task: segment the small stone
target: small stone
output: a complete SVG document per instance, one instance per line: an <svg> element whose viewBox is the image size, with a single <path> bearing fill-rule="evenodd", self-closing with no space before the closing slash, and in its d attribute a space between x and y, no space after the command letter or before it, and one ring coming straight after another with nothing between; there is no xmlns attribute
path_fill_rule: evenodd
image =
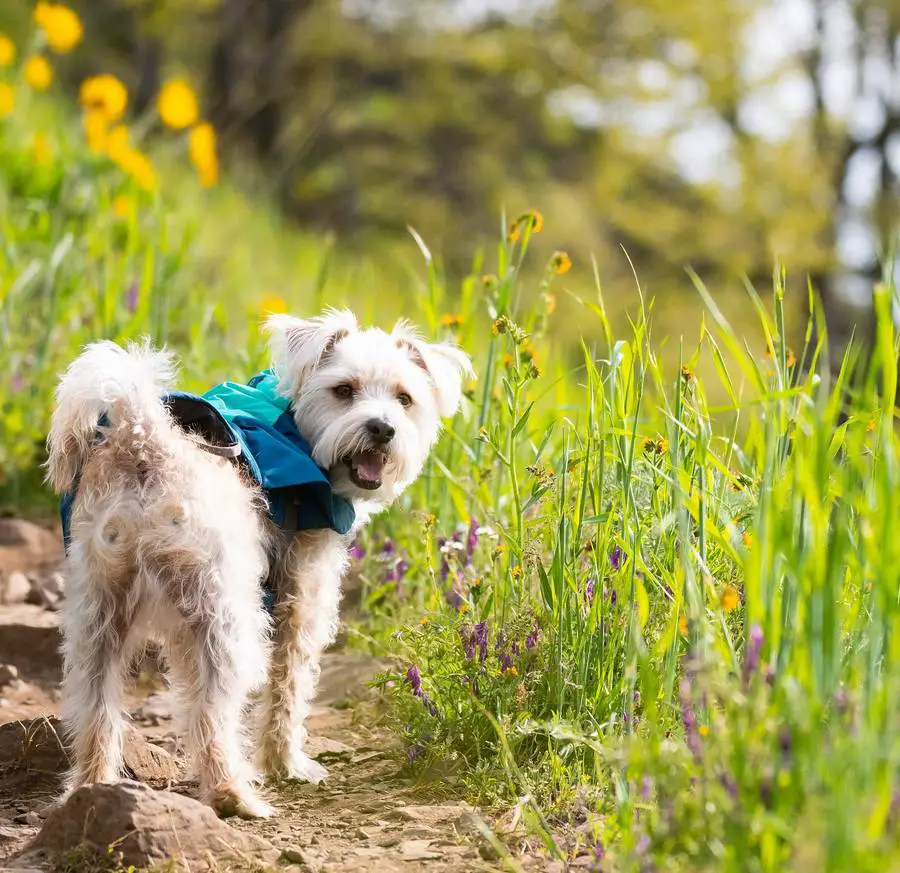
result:
<svg viewBox="0 0 900 873"><path fill-rule="evenodd" d="M329 760L350 759L355 751L344 743L322 736L309 736L305 744L304 751L313 760Z"/></svg>
<svg viewBox="0 0 900 873"><path fill-rule="evenodd" d="M3 688L12 684L17 681L19 677L18 670L14 665L8 664L0 664L0 688Z"/></svg>
<svg viewBox="0 0 900 873"><path fill-rule="evenodd" d="M49 609L57 609L63 599L65 585L64 578L61 573L55 571L47 572L41 572L31 573L30 584L30 590L26 602Z"/></svg>
<svg viewBox="0 0 900 873"><path fill-rule="evenodd" d="M6 577L0 585L0 604L8 605L25 603L31 590L31 584L26 575L20 571L12 571Z"/></svg>
<svg viewBox="0 0 900 873"><path fill-rule="evenodd" d="M431 840L426 839L424 840L405 840L400 843L400 852L404 861L439 859L442 855L430 848Z"/></svg>

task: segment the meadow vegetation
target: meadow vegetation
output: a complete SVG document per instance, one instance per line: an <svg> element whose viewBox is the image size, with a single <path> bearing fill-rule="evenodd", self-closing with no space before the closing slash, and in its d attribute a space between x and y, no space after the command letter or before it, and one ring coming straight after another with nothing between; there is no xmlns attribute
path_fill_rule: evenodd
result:
<svg viewBox="0 0 900 873"><path fill-rule="evenodd" d="M692 340L670 341L663 361L651 307L636 280L637 313L625 333L608 316L600 268L579 263L580 285L566 251L536 264L528 249L546 229L536 209L503 220L500 241L476 257L460 288L448 287L425 239L415 238L421 258L416 279L403 275L396 260L345 265L324 240L290 230L219 181L214 132L187 82L166 82L149 111L131 118L127 91L116 78L101 76L83 84L78 111L53 92L54 63L79 43L81 23L65 7L41 3L29 42L0 39L0 448L0 501L7 512L52 512L39 480L53 384L82 344L100 337L122 340L145 334L178 349L187 390L248 377L266 364L260 314L347 301L383 322L402 310L433 336L450 335L473 353L478 375L421 480L352 547L354 570L364 581L364 618L351 629L355 643L399 658L403 668L379 680L412 775L515 813L561 857L557 831L570 825L593 854L595 870L882 871L900 863L900 738L900 541L896 535L900 445L894 427L898 349L891 313L895 290L888 282L875 286L878 329L865 378L851 382L851 360L833 372L811 294L803 345L787 347L785 273L777 269L765 302L747 289L759 321L750 340L733 330L700 276L692 278L705 310ZM583 342L575 368L551 351L557 301L564 294L595 341ZM288 275L296 292L273 291Z"/></svg>

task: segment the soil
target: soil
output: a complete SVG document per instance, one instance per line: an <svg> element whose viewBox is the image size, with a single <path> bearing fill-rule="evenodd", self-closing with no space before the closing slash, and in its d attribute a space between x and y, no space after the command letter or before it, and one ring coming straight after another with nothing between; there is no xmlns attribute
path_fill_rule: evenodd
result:
<svg viewBox="0 0 900 873"><path fill-rule="evenodd" d="M277 850L277 864L256 866L257 871L275 869L303 873L426 871L449 873L501 869L502 864L482 833L489 818L458 800L447 798L403 776L403 752L383 723L383 715L366 682L383 666L368 656L339 651L326 654L316 707L309 721L311 754L329 769L330 777L318 785L294 783L266 788L266 798L278 809L270 820L245 822L231 819L227 823L247 835L261 838ZM33 604L0 605L0 677L14 675L0 690L0 872L35 867L23 853L38 836L58 789L66 756L56 736L60 663L57 613ZM195 795L196 783L181 777L179 740L173 728L165 683L152 662L145 663L129 694L128 705L136 732L162 754L149 756L175 768L180 777L160 786L145 776L142 781L190 797ZM27 733L37 750L25 778L3 749L5 729L7 738L17 731L18 743ZM536 856L531 843L521 839L510 849L517 859L508 858L507 869L563 869ZM66 871L102 869L88 864ZM140 773L146 752L133 769ZM44 566L51 562L45 554L38 556ZM0 577L5 570L0 549Z"/></svg>

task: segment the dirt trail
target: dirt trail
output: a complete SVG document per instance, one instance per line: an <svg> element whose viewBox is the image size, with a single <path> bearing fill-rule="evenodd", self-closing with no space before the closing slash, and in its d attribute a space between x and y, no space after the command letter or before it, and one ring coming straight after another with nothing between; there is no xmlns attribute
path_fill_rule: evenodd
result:
<svg viewBox="0 0 900 873"><path fill-rule="evenodd" d="M369 703L347 704L365 695L365 681L377 671L379 665L365 656L338 653L326 655L318 703L309 722L312 754L331 771L328 780L317 786L299 783L267 791L267 797L278 809L277 817L263 822L229 822L235 827L261 836L281 851L280 865L297 872L336 873L340 871L405 871L429 870L437 873L497 869L496 863L484 859L485 845L474 831L472 814L464 804L429 801L421 790L399 776L398 750ZM56 614L41 607L24 605L0 606L0 664L13 666L19 676L0 689L0 725L58 714L58 635ZM0 871L36 835L43 821L42 810L57 790L59 772L37 772L26 781L4 774L0 749ZM167 694L159 678L144 676L128 699L135 726L149 742L178 756L178 740L172 729ZM191 796L197 787L190 782L177 782L171 789Z"/></svg>

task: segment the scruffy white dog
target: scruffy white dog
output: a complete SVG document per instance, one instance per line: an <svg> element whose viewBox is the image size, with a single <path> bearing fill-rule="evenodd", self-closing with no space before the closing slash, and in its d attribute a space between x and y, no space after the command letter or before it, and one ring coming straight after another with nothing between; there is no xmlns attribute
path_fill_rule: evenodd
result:
<svg viewBox="0 0 900 873"><path fill-rule="evenodd" d="M176 423L160 398L175 376L171 353L133 344L126 351L110 341L89 345L60 381L49 440L48 477L58 494L75 491L68 556L69 577L62 619L64 666L62 710L75 761L66 788L119 779L123 761L123 686L130 663L148 639L160 642L179 701L185 739L198 767L202 797L222 815L267 816L274 812L253 788L257 775L320 781L327 772L304 753L304 725L318 680L320 655L336 634L341 584L350 538L372 514L391 503L419 474L440 430L440 419L454 414L460 401L462 374L472 372L469 357L451 345L425 343L402 321L390 332L359 328L351 313L331 311L308 321L280 315L268 320L278 390L319 468L326 471L336 495L350 500L356 517L351 530L343 535L329 529L288 532L271 521L263 491L240 466L214 453ZM267 578L277 592L273 618L264 609L261 590ZM253 719L246 719L249 701L259 691ZM255 766L249 761L248 741L257 749Z"/></svg>

